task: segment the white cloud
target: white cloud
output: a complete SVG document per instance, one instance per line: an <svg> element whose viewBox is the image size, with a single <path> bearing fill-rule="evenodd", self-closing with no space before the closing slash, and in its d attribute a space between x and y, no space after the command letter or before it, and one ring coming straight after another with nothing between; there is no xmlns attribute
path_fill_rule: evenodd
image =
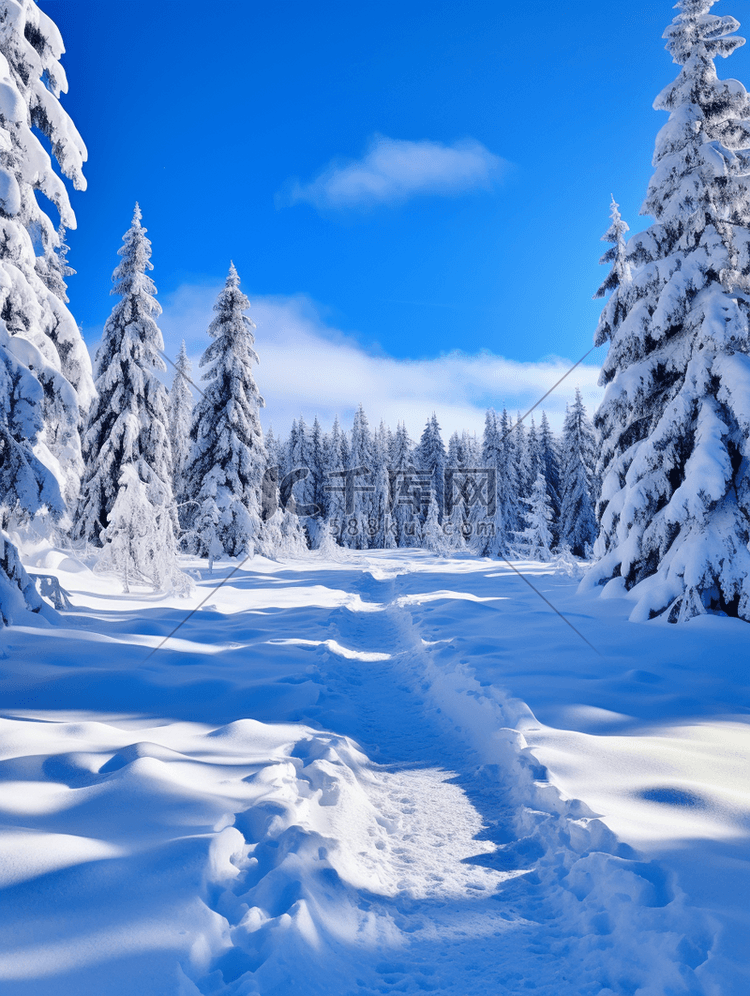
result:
<svg viewBox="0 0 750 996"><path fill-rule="evenodd" d="M396 204L420 194L457 195L473 189L489 189L500 179L508 164L477 141L469 139L457 142L451 146L429 141L406 141L375 135L365 155L359 160L335 160L309 183L292 182L283 201L293 204L306 201L319 209L369 208L379 204Z"/></svg>
<svg viewBox="0 0 750 996"><path fill-rule="evenodd" d="M478 354L452 353L428 359L408 360L370 353L354 338L326 325L312 302L304 296L290 297L253 297L250 314L256 324L256 345L261 361L255 376L266 403L262 423L286 434L293 418L302 413L309 423L317 415L327 429L337 413L347 427L358 404L362 403L373 426L383 419L394 429L398 421L405 421L412 436L417 438L431 412L436 412L445 436L465 428L481 434L486 407L526 412L573 364L566 358L550 358L534 363L522 363L487 352ZM183 337L196 362L208 342L205 333L219 286L184 286L163 301L164 312L161 323L169 354L175 356ZM560 429L565 408L579 385L590 414L603 394L597 383L599 367L582 363L543 403L553 427ZM201 375L195 362L195 379Z"/></svg>

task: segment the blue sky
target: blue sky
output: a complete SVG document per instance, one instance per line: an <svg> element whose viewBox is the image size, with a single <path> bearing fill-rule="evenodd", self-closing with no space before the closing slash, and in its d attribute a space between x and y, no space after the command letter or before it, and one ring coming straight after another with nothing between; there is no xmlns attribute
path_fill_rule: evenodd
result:
<svg viewBox="0 0 750 996"><path fill-rule="evenodd" d="M649 179L654 138L665 117L650 107L657 92L677 74L660 36L675 13L667 2L538 2L532 6L498 0L381 0L377 3L223 0L212 5L186 0L40 0L63 34L70 88L64 102L89 147L88 190L73 197L80 228L71 234L71 309L93 345L113 303L108 293L117 250L137 198L154 246L154 275L165 311L163 329L171 352L184 334L192 354L199 355L213 297L233 258L253 303L261 365L257 374L271 421L283 426L297 409L329 418L334 402L344 415L363 397L373 419L403 416L419 425L434 407L445 406L445 424L476 420L484 404L520 406L559 369L550 357L576 360L589 348L601 303L590 300L605 271L597 265L612 191L632 229L647 223L637 215ZM743 49L718 70L748 82L750 57ZM723 0L720 12L742 18L747 2ZM575 375L593 404L595 371ZM453 374L445 354L463 351ZM410 376L422 387L410 393Z"/></svg>

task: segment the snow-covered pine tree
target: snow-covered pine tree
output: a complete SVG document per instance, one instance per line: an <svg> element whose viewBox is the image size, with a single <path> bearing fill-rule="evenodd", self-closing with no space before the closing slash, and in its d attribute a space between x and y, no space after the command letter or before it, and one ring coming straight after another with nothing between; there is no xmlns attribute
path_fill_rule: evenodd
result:
<svg viewBox="0 0 750 996"><path fill-rule="evenodd" d="M470 522L470 516L466 505L467 477L462 478L462 487L456 487L456 481L454 476L452 488L453 492L449 513L447 504L443 518L442 529L448 548L453 551L464 551L466 547L466 537L471 529Z"/></svg>
<svg viewBox="0 0 750 996"><path fill-rule="evenodd" d="M391 499L389 467L384 459L377 458L374 476L374 482L375 490L373 498L373 527L368 530L371 549L394 549L396 545L397 528L391 513L392 503Z"/></svg>
<svg viewBox="0 0 750 996"><path fill-rule="evenodd" d="M272 424L270 425L265 437L265 443L268 465L270 467L275 467L279 468L278 472L281 473L283 462L283 442L275 436Z"/></svg>
<svg viewBox="0 0 750 996"><path fill-rule="evenodd" d="M540 468L545 477L552 515L551 527L554 548L558 546L559 540L561 503L560 499L561 487L558 444L552 432L546 413L542 410L539 437L540 459Z"/></svg>
<svg viewBox="0 0 750 996"><path fill-rule="evenodd" d="M464 458L464 451L461 438L458 432L454 431L449 438L446 461L449 468L457 468L466 466Z"/></svg>
<svg viewBox="0 0 750 996"><path fill-rule="evenodd" d="M611 225L602 237L602 241L613 243L600 260L601 265L611 264L610 272L595 294L595 298L603 297L630 281L632 274L631 268L627 258L626 235L630 228L623 220L619 210L619 206L612 195L610 214L611 218Z"/></svg>
<svg viewBox="0 0 750 996"><path fill-rule="evenodd" d="M470 510L471 536L471 546L474 552L482 556L506 556L517 533L521 528L520 503L520 492L513 443L514 427L505 409L499 419L493 408L486 412L482 451L482 468L495 473L495 509L493 514L487 505L475 504ZM489 481L485 487L488 492L491 486ZM486 498L491 501L492 496L487 493Z"/></svg>
<svg viewBox="0 0 750 996"><path fill-rule="evenodd" d="M717 79L714 59L729 56L744 40L733 34L739 25L733 17L716 17L709 12L716 0L680 0L678 15L666 30L667 48L681 72L656 98L655 107L671 114L657 137L652 178L642 211L655 217L655 224L628 242L631 279L616 286L601 316L595 342L610 342L601 377L607 391L594 420L602 435L600 529L595 551L600 560L582 583L591 587L616 578L638 601L632 618L645 619L665 612L671 622L716 609L750 620L750 368L748 322L750 298L750 99L741 83Z"/></svg>
<svg viewBox="0 0 750 996"><path fill-rule="evenodd" d="M342 440L343 436L338 416L335 416L331 431L327 436L324 454L323 482L324 499L324 518L328 525L328 531L340 545L343 541L342 533L345 514L345 492L331 489L342 485L342 478L334 476L346 467L342 453Z"/></svg>
<svg viewBox="0 0 750 996"><path fill-rule="evenodd" d="M382 421L373 436L373 481L375 489L372 502L372 522L368 531L369 546L373 549L392 549L396 546L393 522L391 516L391 486L389 470L390 458L390 450L393 443L390 432Z"/></svg>
<svg viewBox="0 0 750 996"><path fill-rule="evenodd" d="M580 391L577 387L574 403L567 408L563 427L561 448L562 454L562 485L560 531L560 544L569 548L575 556L584 557L596 539L595 496L595 468L597 453L595 433L587 415Z"/></svg>
<svg viewBox="0 0 750 996"><path fill-rule="evenodd" d="M525 514L526 528L517 535L529 557L538 560L547 561L551 559L552 535L550 527L552 512L547 490L547 486L543 473L539 472L532 487L530 497L523 502L528 506Z"/></svg>
<svg viewBox="0 0 750 996"><path fill-rule="evenodd" d="M195 553L212 558L250 554L260 549L261 529L261 485L267 463L259 412L264 405L253 376L252 365L259 362L254 347L253 322L242 313L250 307L250 301L240 289L240 278L232 263L225 284L214 306L215 316L208 328L212 341L201 358L200 365L204 370L204 394L195 405L191 430L192 450L184 475L185 485L183 500L196 499L198 509L191 523L192 534L188 542Z"/></svg>
<svg viewBox="0 0 750 996"><path fill-rule="evenodd" d="M258 552L270 559L286 558L297 559L304 556L308 553L308 546L306 534L302 527L300 518L291 510L279 507L264 524L257 546Z"/></svg>
<svg viewBox="0 0 750 996"><path fill-rule="evenodd" d="M170 392L168 405L169 431L173 468L173 492L180 495L183 491L182 478L190 451L190 440L189 436L192 420L193 396L189 386L192 373L192 366L188 357L184 340L183 341L175 363L175 372Z"/></svg>
<svg viewBox="0 0 750 996"><path fill-rule="evenodd" d="M308 542L315 546L316 520L307 513L316 503L316 481L315 470L316 458L314 454L315 441L302 413L297 420L293 420L287 448L286 473L294 475L288 482L288 486L284 488L281 498L284 508L299 519L299 524Z"/></svg>
<svg viewBox="0 0 750 996"><path fill-rule="evenodd" d="M0 318L0 396L5 402L0 409L0 623L8 624L19 621L24 610L39 612L43 604L31 580L24 570L17 550L5 532L11 515L20 512L31 516L44 509L58 516L65 511L57 480L36 456L35 447L43 428L42 407L42 387L31 371L44 362L36 348L23 338L10 336L3 322Z"/></svg>
<svg viewBox="0 0 750 996"><path fill-rule="evenodd" d="M147 585L155 590L172 591L180 595L188 595L193 587L191 579L179 568L172 520L171 491L164 491L159 497L156 480L146 485L133 463L122 466L119 491L109 515L109 523L101 535L103 549L95 568L97 572L115 574L122 582L125 593L130 592L130 584Z"/></svg>
<svg viewBox="0 0 750 996"><path fill-rule="evenodd" d="M532 414L526 438L526 490L529 498L534 490L537 476L541 469L541 450L539 436L533 415Z"/></svg>
<svg viewBox="0 0 750 996"><path fill-rule="evenodd" d="M110 293L121 296L105 325L101 344L96 355L96 384L98 396L89 411L84 440L85 471L76 515L75 536L98 545L118 495L124 466L132 463L142 482L153 487L155 502L169 506L172 521L176 522L172 497L172 459L169 435L168 394L155 373L167 371L162 357L163 339L156 321L162 310L155 299L156 289L148 271L152 269L151 244L142 225L140 208L136 205L132 223L123 237L123 246L118 252L122 260L113 273L114 287Z"/></svg>
<svg viewBox="0 0 750 996"><path fill-rule="evenodd" d="M323 560L338 562L342 556L341 549L336 539L329 519L325 519L322 524L318 534L318 544L315 550L316 556Z"/></svg>
<svg viewBox="0 0 750 996"><path fill-rule="evenodd" d="M301 436L302 446L299 456L301 462L297 465L301 469L307 469L308 475L294 488L300 503L307 506L308 510L318 509L318 512L311 512L301 519L301 525L308 538L309 546L315 548L319 545L319 533L322 527L326 494L324 490L325 480L325 444L324 435L317 415L311 428L307 428L301 416L298 424L302 428Z"/></svg>
<svg viewBox="0 0 750 996"><path fill-rule="evenodd" d="M289 435L283 448L283 454L284 458L281 468L281 477L287 475L293 470L299 469L299 451L301 447L299 436L300 436L297 419L292 419ZM303 433L304 431L304 421L303 423Z"/></svg>
<svg viewBox="0 0 750 996"><path fill-rule="evenodd" d="M399 422L393 438L390 454L390 474L391 511L395 532L396 545L401 548L419 547L420 540L419 517L420 510L414 508L411 485L415 476L413 445L404 422Z"/></svg>
<svg viewBox="0 0 750 996"><path fill-rule="evenodd" d="M425 520L421 528L422 540L421 545L434 554L446 556L450 550L450 545L443 531L437 502L434 491L432 491L426 513Z"/></svg>
<svg viewBox="0 0 750 996"><path fill-rule="evenodd" d="M427 421L415 454L417 466L421 470L431 474L431 490L435 497L439 520L441 523L445 506L444 493L446 460L447 456L436 414L435 412ZM427 513L426 507L423 511L425 517Z"/></svg>
<svg viewBox="0 0 750 996"><path fill-rule="evenodd" d="M64 231L77 225L65 184L55 171L40 137L47 140L57 164L76 189L86 189L81 167L86 157L85 145L58 98L67 88L67 79L59 61L65 47L53 21L31 0L0 0L0 184L0 310L8 333L28 339L37 349L33 373L44 388L38 402L42 406L43 426L36 436L36 450L54 471L68 506L76 501L82 468L79 428L80 415L88 406L94 394L89 356L79 330L66 305L65 287ZM42 208L35 193L40 190L55 206L61 222L59 231Z"/></svg>
<svg viewBox="0 0 750 996"><path fill-rule="evenodd" d="M369 423L361 403L354 415L351 437L351 446L347 469L353 471L362 471L366 469L367 473L362 472L356 477L354 499L355 505L353 514L347 516L347 527L344 532L344 539L347 546L356 549L366 549L368 545L369 532L374 521L374 475L375 465L372 435L369 428Z"/></svg>
<svg viewBox="0 0 750 996"><path fill-rule="evenodd" d="M311 503L315 505L321 510L318 519L322 523L322 513L324 509L325 495L324 487L326 482L326 453L325 436L319 420L316 415L311 429L308 456L311 475L311 486L310 497Z"/></svg>
<svg viewBox="0 0 750 996"><path fill-rule="evenodd" d="M480 466L481 460L481 444L475 432L469 434L468 430L462 430L462 443L465 455L466 466L476 468Z"/></svg>
<svg viewBox="0 0 750 996"><path fill-rule="evenodd" d="M510 542L522 525L521 486L518 469L518 460L517 429L507 411L504 408L497 425L498 434L497 445L498 493L497 497L498 507L504 510L507 542Z"/></svg>
<svg viewBox="0 0 750 996"><path fill-rule="evenodd" d="M525 423L522 419L521 413L518 411L515 424L509 419L510 434L508 440L510 448L509 453L512 457L515 470L515 476L518 482L519 494L521 501L519 508L519 522L524 520L523 499L529 497L535 481L535 476L529 476L530 455L528 449L528 431Z"/></svg>

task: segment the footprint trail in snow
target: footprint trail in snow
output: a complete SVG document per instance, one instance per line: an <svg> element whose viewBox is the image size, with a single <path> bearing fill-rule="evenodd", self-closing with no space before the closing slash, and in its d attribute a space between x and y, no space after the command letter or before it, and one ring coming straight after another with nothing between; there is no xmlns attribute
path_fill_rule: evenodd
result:
<svg viewBox="0 0 750 996"><path fill-rule="evenodd" d="M8 927L0 941L0 985L7 996L344 996L431 992L462 996L534 992L544 996L715 996L701 978L713 941L712 923L687 905L679 887L659 864L641 859L579 802L563 800L514 729L524 706L477 682L450 638L427 639L413 607L445 593L414 594L406 561L392 570L367 561L316 573L313 585L290 586L290 577L249 573L221 590L232 611L192 620L180 633L181 643L150 661L149 688L174 695L173 713L135 715L124 706L144 678L142 646L133 618L94 606L79 626L106 627L108 653L116 659L115 641L132 655L118 665L116 685L96 641L71 664L42 672L36 707L0 720L0 914ZM88 688L120 688L122 708L96 718L71 714L81 674ZM50 636L36 632L15 649L26 670ZM154 642L174 625L172 614L154 612L147 631ZM202 710L228 713L221 724L198 721ZM253 675L252 688L232 692L239 675ZM217 631L224 649L205 646Z"/></svg>

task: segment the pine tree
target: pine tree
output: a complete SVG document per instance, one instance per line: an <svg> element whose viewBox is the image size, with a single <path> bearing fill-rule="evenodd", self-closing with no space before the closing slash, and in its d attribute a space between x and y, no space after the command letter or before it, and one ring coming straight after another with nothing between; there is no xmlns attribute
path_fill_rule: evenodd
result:
<svg viewBox="0 0 750 996"><path fill-rule="evenodd" d="M342 455L342 440L343 434L340 427L338 416L335 416L331 432L326 439L324 469L323 473L324 481L323 488L324 518L327 523L330 534L340 545L343 541L343 533L345 513L345 496L343 491L330 489L339 487L342 483L342 478L334 476L346 468L344 455Z"/></svg>
<svg viewBox="0 0 750 996"><path fill-rule="evenodd" d="M552 512L551 530L553 537L553 546L558 547L560 540L561 484L558 446L551 429L545 412L542 411L539 437L540 457L540 469L544 475L547 486L547 492Z"/></svg>
<svg viewBox="0 0 750 996"><path fill-rule="evenodd" d="M445 470L447 457L436 414L433 412L432 416L427 421L415 454L418 468L431 474L431 490L435 497L439 520L441 523L445 505L444 488ZM425 517L428 509L424 509Z"/></svg>
<svg viewBox="0 0 750 996"><path fill-rule="evenodd" d="M552 512L547 491L547 484L543 474L539 472L532 487L530 497L524 501L528 508L525 516L526 522L526 528L517 535L526 548L529 558L545 561L551 560L552 534L550 527Z"/></svg>
<svg viewBox="0 0 750 996"><path fill-rule="evenodd" d="M289 435L283 448L283 453L282 476L286 476L295 470L299 469L300 450L302 445L300 441L300 431L296 417L292 422ZM304 433L304 421L302 430Z"/></svg>
<svg viewBox="0 0 750 996"><path fill-rule="evenodd" d="M58 99L68 84L59 60L63 52L62 38L52 20L30 0L20 3L0 0L0 127L3 140L0 150L0 409L0 621L10 623L25 610L41 611L43 603L23 568L18 552L4 531L12 523L45 511L59 521L77 496L82 466L78 420L94 394L90 360L79 331L66 306L64 277L72 272L65 262L64 230L76 225L66 186L56 173L38 134L50 141L52 153L61 170L77 189L85 189L82 166L87 150ZM59 234L35 196L38 189L53 203L61 220ZM55 287L53 270L57 265L59 282Z"/></svg>
<svg viewBox="0 0 750 996"><path fill-rule="evenodd" d="M541 469L541 445L539 436L533 416L532 415L526 439L526 488L529 498L536 484L536 479Z"/></svg>
<svg viewBox="0 0 750 996"><path fill-rule="evenodd" d="M272 425L270 425L265 437L265 447L267 456L268 466L272 468L277 467L280 475L284 461L283 456L283 442L276 437Z"/></svg>
<svg viewBox="0 0 750 996"><path fill-rule="evenodd" d="M207 331L212 340L199 364L204 370L205 390L194 409L191 431L191 455L185 471L185 501L195 497L198 509L191 523L192 535L189 542L195 552L211 561L220 557L252 554L261 547L261 487L267 461L259 415L260 408L264 405L253 376L252 365L259 362L254 348L253 323L243 313L251 305L240 287L240 279L232 263L225 285L214 306L215 316Z"/></svg>
<svg viewBox="0 0 750 996"><path fill-rule="evenodd" d="M147 585L154 589L188 595L192 589L192 581L178 566L176 544L172 525L171 504L171 491L156 493L155 481L146 486L133 464L127 464L123 467L117 496L110 512L108 526L101 535L104 546L94 569L101 573L113 573L121 579L125 593L130 592L130 584Z"/></svg>
<svg viewBox="0 0 750 996"><path fill-rule="evenodd" d="M481 446L475 432L470 434L467 430L463 430L462 435L462 444L465 455L465 466L475 468L479 467L481 460Z"/></svg>
<svg viewBox="0 0 750 996"><path fill-rule="evenodd" d="M42 387L31 371L42 359L36 348L20 337L11 337L0 319L0 397L7 400L0 411L0 621L7 624L17 621L25 610L39 611L42 607L42 601L23 567L17 550L5 532L12 514L33 515L45 509L58 517L64 512L64 505L57 480L35 454L35 446L43 429L42 406Z"/></svg>
<svg viewBox="0 0 750 996"><path fill-rule="evenodd" d="M447 466L450 468L457 468L466 466L464 458L464 451L461 438L456 430L450 435L447 451Z"/></svg>
<svg viewBox="0 0 750 996"><path fill-rule="evenodd" d="M347 516L348 522L344 535L347 545L356 549L366 549L368 545L368 537L375 519L374 500L374 468L375 464L373 442L368 420L361 403L354 416L351 438L351 448L349 454L348 470L359 472L355 481L355 505L353 514Z"/></svg>
<svg viewBox="0 0 750 996"><path fill-rule="evenodd" d="M519 479L517 435L518 431L507 411L504 409L498 421L498 432L496 464L497 468L497 496L498 506L504 510L506 539L509 543L520 528L522 521L521 496L521 483Z"/></svg>
<svg viewBox="0 0 750 996"><path fill-rule="evenodd" d="M183 341L175 363L175 372L169 396L168 410L169 424L169 433L173 466L173 491L180 495L183 491L182 477L190 452L189 436L192 418L193 397L190 387L192 367Z"/></svg>
<svg viewBox="0 0 750 996"><path fill-rule="evenodd" d="M649 229L630 239L626 251L632 279L618 285L604 308L594 341L610 343L601 378L607 390L595 420L602 436L600 530L595 552L600 559L584 583L593 586L615 578L638 599L633 618L645 619L663 613L673 622L709 610L721 610L750 620L750 476L750 394L748 390L750 234L750 100L739 82L717 80L714 59L730 55L744 40L734 35L738 21L709 14L715 0L680 0L679 13L665 33L669 53L681 68L677 79L659 94L654 106L671 114L657 138L653 174L642 210L656 219Z"/></svg>
<svg viewBox="0 0 750 996"><path fill-rule="evenodd" d="M299 518L294 512L287 509L278 508L264 524L264 528L257 543L258 552L270 559L288 558L298 559L306 555L308 551L307 539Z"/></svg>
<svg viewBox="0 0 750 996"><path fill-rule="evenodd" d="M317 517L318 523L322 523L322 514L324 510L326 474L326 452L325 437L319 420L316 415L310 434L310 441L308 457L311 476L310 502L317 507L320 511Z"/></svg>
<svg viewBox="0 0 750 996"><path fill-rule="evenodd" d="M395 532L396 545L401 548L417 547L420 543L419 516L420 510L414 507L412 488L410 486L414 479L416 472L414 465L414 447L404 422L399 422L393 438L390 454L390 479L391 511Z"/></svg>
<svg viewBox="0 0 750 996"><path fill-rule="evenodd" d="M594 508L594 483L596 455L596 438L581 397L580 390L576 389L575 402L566 410L562 438L562 467L563 489L561 500L560 544L569 548L575 556L585 557L596 538L596 522Z"/></svg>
<svg viewBox="0 0 750 996"><path fill-rule="evenodd" d="M594 295L595 298L600 298L628 283L632 275L631 268L627 258L626 240L625 236L630 227L622 220L619 210L619 206L612 195L611 206L611 225L602 237L602 241L613 243L611 247L600 259L601 264L611 264L610 273Z"/></svg>
<svg viewBox="0 0 750 996"><path fill-rule="evenodd" d="M433 490L430 498L421 532L422 536L422 546L434 554L446 556L451 548L442 529L437 501Z"/></svg>
<svg viewBox="0 0 750 996"><path fill-rule="evenodd" d="M75 535L99 546L118 494L124 466L132 464L143 483L151 485L159 503L167 504L175 521L172 497L172 459L169 435L168 394L155 373L167 371L162 359L163 339L156 321L162 310L155 299L156 289L147 272L152 269L151 244L141 223L141 213L137 204L132 223L123 238L123 246L118 252L122 259L114 272L112 293L121 297L107 321L96 357L96 387L99 395L89 411L84 441L85 473L76 517Z"/></svg>
<svg viewBox="0 0 750 996"><path fill-rule="evenodd" d="M521 507L524 499L529 497L534 484L535 478L530 476L529 471L530 457L528 449L528 435L526 426L521 417L521 413L517 412L516 424L512 424L512 420L508 420L512 427L508 441L510 447L509 451L514 467L515 478L518 482ZM523 512L519 511L519 519L523 521Z"/></svg>
<svg viewBox="0 0 750 996"><path fill-rule="evenodd" d="M81 167L86 157L85 145L58 98L68 84L59 60L64 50L60 34L52 20L31 0L0 0L0 82L4 94L0 106L0 126L4 140L0 153L0 310L7 330L13 337L22 337L36 346L35 363L29 367L44 389L39 398L44 423L36 436L36 450L58 479L64 499L70 506L75 502L83 469L79 431L80 413L86 409L94 395L90 361L82 336L66 305L64 232L76 225L65 182L56 173L42 140L46 140L63 175L71 180L76 189L86 189ZM60 218L59 231L37 200L36 190L51 200Z"/></svg>
<svg viewBox="0 0 750 996"><path fill-rule="evenodd" d="M493 409L489 409L486 414L482 453L482 464L486 471L495 472L495 496L487 495L488 499L494 498L494 513L489 507L476 504L470 514L472 550L482 556L506 556L510 551L511 545L522 525L520 510L520 485L518 479L514 441L515 428L505 409L499 419ZM492 486L488 482L487 489Z"/></svg>
<svg viewBox="0 0 750 996"><path fill-rule="evenodd" d="M372 500L372 520L367 531L370 549L393 549L395 544L394 526L391 515L392 500L391 496L390 463L390 450L393 443L392 435L382 420L373 437L373 476L374 490Z"/></svg>

